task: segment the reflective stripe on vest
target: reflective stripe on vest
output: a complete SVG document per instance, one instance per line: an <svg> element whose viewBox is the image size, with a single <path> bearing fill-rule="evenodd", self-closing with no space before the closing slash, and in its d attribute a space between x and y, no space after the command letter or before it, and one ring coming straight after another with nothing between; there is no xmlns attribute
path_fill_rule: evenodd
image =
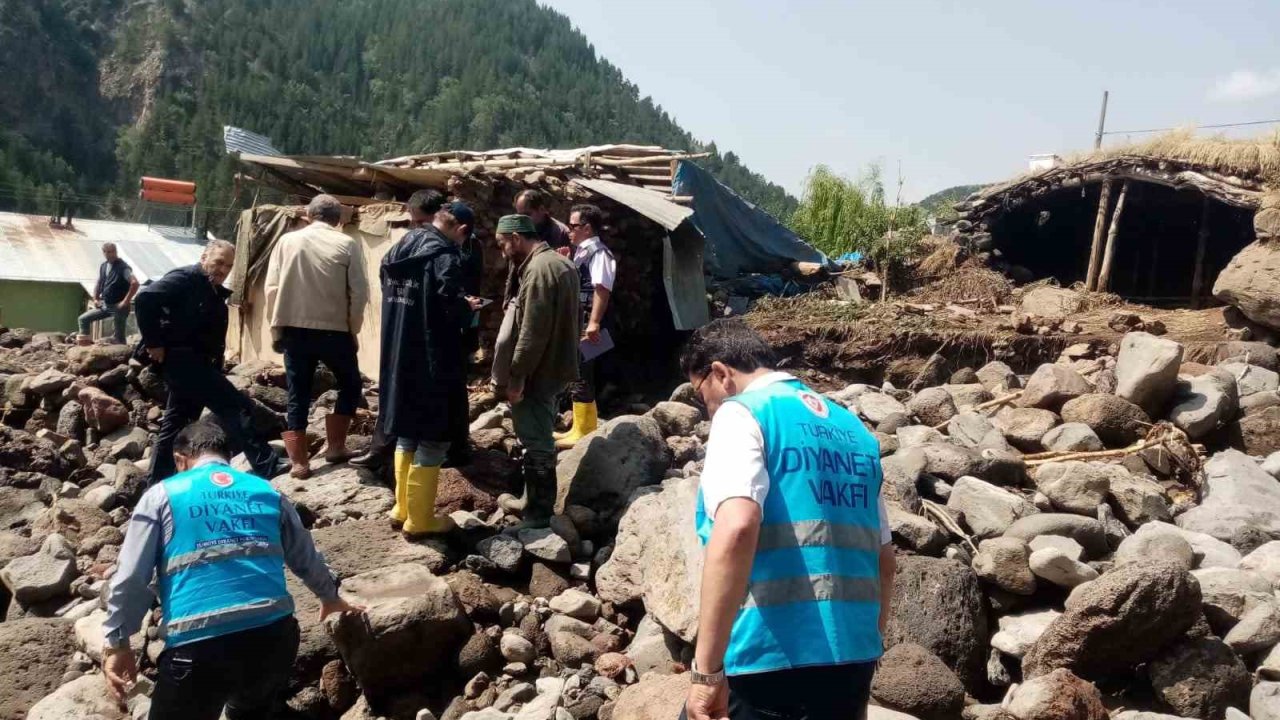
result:
<svg viewBox="0 0 1280 720"><path fill-rule="evenodd" d="M214 462L164 480L163 486L168 496L174 525L172 536L165 544L159 581L166 644L171 647L262 626L293 613L293 602L285 587L279 494L267 481Z"/></svg>
<svg viewBox="0 0 1280 720"><path fill-rule="evenodd" d="M763 434L770 489L763 506L759 539L745 599L735 619L724 661L728 675L741 675L800 667L870 661L881 656L882 643L878 628L880 590L879 575L880 530L878 504L881 480L878 443L855 416L795 380L780 382L731 398L751 411ZM705 545L714 525L698 495L698 534Z"/></svg>

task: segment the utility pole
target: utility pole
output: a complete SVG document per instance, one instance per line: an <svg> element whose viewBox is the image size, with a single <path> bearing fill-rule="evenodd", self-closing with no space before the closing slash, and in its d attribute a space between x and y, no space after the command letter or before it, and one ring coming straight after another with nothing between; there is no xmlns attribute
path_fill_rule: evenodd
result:
<svg viewBox="0 0 1280 720"><path fill-rule="evenodd" d="M1109 91L1104 90L1098 127L1095 139L1094 149L1098 151L1101 147L1104 134L1107 107L1109 95Z"/></svg>

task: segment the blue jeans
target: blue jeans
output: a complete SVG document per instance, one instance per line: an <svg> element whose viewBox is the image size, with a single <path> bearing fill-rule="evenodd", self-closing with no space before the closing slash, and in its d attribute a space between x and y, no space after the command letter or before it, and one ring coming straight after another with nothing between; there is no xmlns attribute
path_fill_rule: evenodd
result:
<svg viewBox="0 0 1280 720"><path fill-rule="evenodd" d="M439 467L445 459L450 446L450 441L421 441L405 438L398 438L396 442L397 449L403 452L410 452L414 454L413 465L424 467Z"/></svg>
<svg viewBox="0 0 1280 720"><path fill-rule="evenodd" d="M113 318L114 332L114 338L117 344L125 344L127 321L130 311L129 307L120 311L118 304L114 306L104 304L103 307L89 310L78 317L79 331L82 335L89 335L91 331L90 323L109 318Z"/></svg>

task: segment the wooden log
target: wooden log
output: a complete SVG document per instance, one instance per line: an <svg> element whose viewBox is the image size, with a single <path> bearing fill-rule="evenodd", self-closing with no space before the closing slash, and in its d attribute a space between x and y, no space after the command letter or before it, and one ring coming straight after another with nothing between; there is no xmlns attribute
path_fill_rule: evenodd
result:
<svg viewBox="0 0 1280 720"><path fill-rule="evenodd" d="M1086 273L1086 290L1093 291L1096 287L1096 281L1101 262L1101 255L1102 241L1107 217L1109 201L1112 184L1111 180L1104 180L1100 194L1091 248Z"/></svg>
<svg viewBox="0 0 1280 720"><path fill-rule="evenodd" d="M1207 194L1203 200L1202 212L1198 229L1198 236L1192 282L1191 299L1191 306L1197 309L1201 307L1203 302L1204 262L1209 232L1209 226L1211 207L1211 199Z"/></svg>
<svg viewBox="0 0 1280 720"><path fill-rule="evenodd" d="M1114 255L1115 244L1117 237L1127 195L1131 181L1127 179L1122 186L1110 224L1103 258L1096 289L1104 292L1108 290L1109 286Z"/></svg>

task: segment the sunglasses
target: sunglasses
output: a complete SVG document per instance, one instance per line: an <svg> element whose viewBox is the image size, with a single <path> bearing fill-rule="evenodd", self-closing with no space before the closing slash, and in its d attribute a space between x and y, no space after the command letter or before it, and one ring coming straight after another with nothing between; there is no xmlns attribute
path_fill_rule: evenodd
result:
<svg viewBox="0 0 1280 720"><path fill-rule="evenodd" d="M567 226L571 229L576 229L588 226L588 223L568 223Z"/></svg>

